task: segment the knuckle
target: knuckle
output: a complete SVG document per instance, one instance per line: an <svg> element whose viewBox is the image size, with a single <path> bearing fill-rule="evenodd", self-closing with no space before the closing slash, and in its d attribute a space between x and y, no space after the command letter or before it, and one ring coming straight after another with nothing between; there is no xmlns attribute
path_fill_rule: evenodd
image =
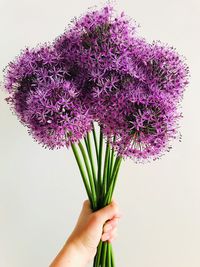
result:
<svg viewBox="0 0 200 267"><path fill-rule="evenodd" d="M88 200L84 200L83 202L83 206L87 204L88 202Z"/></svg>
<svg viewBox="0 0 200 267"><path fill-rule="evenodd" d="M90 205L90 201L88 200L84 200L83 205L83 207L88 207Z"/></svg>

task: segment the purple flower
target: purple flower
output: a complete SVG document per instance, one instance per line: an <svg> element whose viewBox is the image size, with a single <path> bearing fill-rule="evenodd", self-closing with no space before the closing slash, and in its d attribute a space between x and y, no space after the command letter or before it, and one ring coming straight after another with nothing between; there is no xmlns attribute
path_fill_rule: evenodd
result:
<svg viewBox="0 0 200 267"><path fill-rule="evenodd" d="M158 94L158 92L151 94L147 94L137 89L126 101L122 93L115 94L109 101L109 106L105 107L105 110L102 110L99 122L103 127L103 131L106 136L108 136L109 140L118 153L124 157L129 157L138 161L143 161L149 159L156 159L171 148L171 141L180 136L178 132L178 122L181 116L181 114L174 103L169 101L163 94ZM112 139L115 135L115 140Z"/></svg>
<svg viewBox="0 0 200 267"><path fill-rule="evenodd" d="M188 67L185 63L185 58L177 53L175 49L166 44L163 44L159 41L155 41L151 46L152 54L150 60L146 62L146 73L148 82L153 90L157 87L161 91L169 95L169 99L173 99L175 102L179 102L182 99L185 88L188 83L188 77L189 71Z"/></svg>
<svg viewBox="0 0 200 267"><path fill-rule="evenodd" d="M75 142L82 138L91 128L91 117L87 109L81 101L79 97L80 91L73 82L68 71L69 67L62 61L57 53L51 47L45 46L35 50L31 50L27 49L20 55L16 61L10 64L5 77L5 85L10 94L9 98L6 98L7 102L11 104L11 108L15 112L22 124L28 127L28 132L41 144L52 149L61 147L66 145L69 146L71 142Z"/></svg>

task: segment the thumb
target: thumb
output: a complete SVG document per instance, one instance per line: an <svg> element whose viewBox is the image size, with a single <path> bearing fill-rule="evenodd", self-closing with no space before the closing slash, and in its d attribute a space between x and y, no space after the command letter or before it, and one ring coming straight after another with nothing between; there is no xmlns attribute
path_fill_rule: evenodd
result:
<svg viewBox="0 0 200 267"><path fill-rule="evenodd" d="M99 219L100 220L103 222L104 222L111 219L115 216L119 215L119 209L117 204L116 204L113 200L110 204L101 209L97 211L96 210L96 215Z"/></svg>

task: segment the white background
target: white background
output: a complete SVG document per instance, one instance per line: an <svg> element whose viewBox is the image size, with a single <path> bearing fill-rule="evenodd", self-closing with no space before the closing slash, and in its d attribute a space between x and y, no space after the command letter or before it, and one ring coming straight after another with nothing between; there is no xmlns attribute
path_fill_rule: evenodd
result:
<svg viewBox="0 0 200 267"><path fill-rule="evenodd" d="M117 9L123 10L137 21L141 26L139 34L146 37L149 42L155 39L159 39L176 47L179 52L186 56L191 72L190 84L185 93L184 100L182 104L184 117L181 122L182 142L175 142L172 151L156 162L144 165L136 165L130 160L123 163L115 193L115 199L118 203L123 214L119 227L119 233L118 238L114 243L117 267L200 267L200 188L199 162L200 140L200 130L199 109L200 93L199 82L200 70L199 66L200 28L200 2L196 0L168 0L134 1L122 0L117 2ZM48 266L59 250L72 230L81 207L82 203L86 196L77 166L70 150L63 149L55 151L46 150L32 140L27 131L12 114L4 100L5 94L1 89L0 97L0 267L41 267ZM50 41L63 32L71 18L80 14L90 6L99 3L98 1L75 1L20 0L16 1L6 0L0 0L0 74L2 79L2 69L26 46L32 47L39 43Z"/></svg>

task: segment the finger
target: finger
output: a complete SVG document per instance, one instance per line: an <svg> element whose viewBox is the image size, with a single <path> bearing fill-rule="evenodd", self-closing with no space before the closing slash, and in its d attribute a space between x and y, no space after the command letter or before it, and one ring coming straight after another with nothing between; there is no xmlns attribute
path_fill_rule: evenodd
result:
<svg viewBox="0 0 200 267"><path fill-rule="evenodd" d="M103 221L103 222L111 219L114 217L119 215L119 211L118 206L114 201L112 202L110 202L112 203L103 208L98 211L96 211L96 215L100 218L99 219Z"/></svg>
<svg viewBox="0 0 200 267"><path fill-rule="evenodd" d="M112 228L112 229L102 233L103 236L105 234L107 236L111 236L109 237L115 236L116 230L117 232L117 227L116 227Z"/></svg>
<svg viewBox="0 0 200 267"><path fill-rule="evenodd" d="M110 232L108 231L112 230L113 226L112 226L111 222L108 222L104 225L103 230L104 234L106 232Z"/></svg>
<svg viewBox="0 0 200 267"><path fill-rule="evenodd" d="M113 240L117 238L118 235L116 230L109 234L110 237L108 239L108 241L113 242Z"/></svg>
<svg viewBox="0 0 200 267"><path fill-rule="evenodd" d="M101 239L103 242L108 240L112 237L107 233L103 233L105 234L102 234Z"/></svg>
<svg viewBox="0 0 200 267"><path fill-rule="evenodd" d="M117 229L115 228L110 231L102 234L102 238L101 236L102 241L107 241L107 240L116 238L117 234Z"/></svg>
<svg viewBox="0 0 200 267"><path fill-rule="evenodd" d="M109 222L112 226L113 227L114 227L118 224L119 220L118 218L114 217L114 218L109 221Z"/></svg>
<svg viewBox="0 0 200 267"><path fill-rule="evenodd" d="M105 223L103 228L103 232L107 232L111 230L116 227L118 223L118 219L117 218L113 218L115 219L112 219Z"/></svg>
<svg viewBox="0 0 200 267"><path fill-rule="evenodd" d="M116 236L117 234L117 228L113 229L109 234L109 235L111 238Z"/></svg>

